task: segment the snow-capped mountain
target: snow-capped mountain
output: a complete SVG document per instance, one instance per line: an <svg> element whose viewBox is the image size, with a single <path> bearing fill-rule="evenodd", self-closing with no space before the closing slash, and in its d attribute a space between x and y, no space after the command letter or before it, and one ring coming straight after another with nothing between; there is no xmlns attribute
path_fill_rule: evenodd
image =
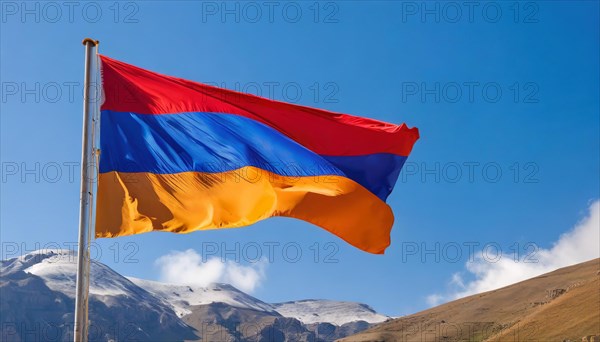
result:
<svg viewBox="0 0 600 342"><path fill-rule="evenodd" d="M134 283L169 304L180 317L191 313L190 307L198 305L204 305L212 303L224 303L234 307L279 314L285 317L294 318L306 324L321 323L329 323L340 326L347 323L358 321L363 321L373 324L385 321L391 317L376 313L369 305L353 302L325 300L304 300L281 303L269 304L247 294L228 284L216 283L206 287L170 284L127 277Z"/></svg>
<svg viewBox="0 0 600 342"><path fill-rule="evenodd" d="M169 284L123 276L100 262L92 261L90 280L90 318L94 329L90 329L90 341L126 340L152 341L163 340L175 341L179 340L268 341L331 341L368 328L371 324L384 321L389 318L379 314L365 304L324 300L306 300L274 304L266 303L227 284L212 284L206 287ZM72 339L72 325L75 289L76 257L71 250L43 250L0 262L0 321L0 341L47 340L44 334L51 328L57 331L53 336L54 340L67 341ZM40 328L31 332L31 326Z"/></svg>
<svg viewBox="0 0 600 342"><path fill-rule="evenodd" d="M151 293L171 306L180 317L191 313L190 306L205 305L213 303L224 303L233 307L249 309L273 313L275 311L272 305L265 303L243 292L228 284L216 283L206 287L182 285L171 284L128 277L133 283Z"/></svg>
<svg viewBox="0 0 600 342"><path fill-rule="evenodd" d="M75 283L76 277L77 259L75 254L68 250L49 250L42 254L33 254L33 260L38 259L40 261L22 270L26 273L36 275L44 279L46 285L52 290L61 292L74 299L75 295ZM92 260L90 275L90 294L98 296L110 296L127 295L136 292L137 287L114 271L103 264ZM32 254L27 254L22 258L32 258Z"/></svg>
<svg viewBox="0 0 600 342"><path fill-rule="evenodd" d="M76 259L71 251L63 250L43 250L0 262L0 341L72 341ZM91 266L89 309L91 322L90 327L90 341L135 340L145 341L194 340L196 336L194 329L181 320L169 306L108 267L98 262L93 262Z"/></svg>
<svg viewBox="0 0 600 342"><path fill-rule="evenodd" d="M379 323L385 321L391 317L378 314L369 305L353 302L349 302L326 300L302 300L273 304L275 310L284 316L295 318L306 324L321 323L325 322L334 324L340 326L347 323L357 321L364 321L368 323Z"/></svg>

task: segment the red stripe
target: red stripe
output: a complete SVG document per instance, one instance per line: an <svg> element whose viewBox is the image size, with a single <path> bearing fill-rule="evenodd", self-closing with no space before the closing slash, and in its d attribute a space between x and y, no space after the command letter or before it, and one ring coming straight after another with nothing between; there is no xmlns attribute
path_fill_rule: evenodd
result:
<svg viewBox="0 0 600 342"><path fill-rule="evenodd" d="M131 112L141 114L169 114L189 112L206 112L235 114L255 120L272 127L314 152L322 155L341 156L362 155L376 153L391 153L407 157L419 136L418 128L408 128L405 124L397 125L366 118L337 113L319 109L291 104L206 85L178 78L163 75L139 68L101 55L103 84L105 99L101 109L123 112Z"/></svg>

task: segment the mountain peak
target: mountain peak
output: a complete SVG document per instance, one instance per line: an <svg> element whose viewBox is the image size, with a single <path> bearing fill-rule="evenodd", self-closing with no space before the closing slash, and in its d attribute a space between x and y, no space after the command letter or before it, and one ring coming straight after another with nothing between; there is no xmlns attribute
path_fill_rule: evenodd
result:
<svg viewBox="0 0 600 342"><path fill-rule="evenodd" d="M152 293L163 301L171 305L176 313L181 317L191 312L190 307L198 305L204 305L219 302L227 304L234 307L269 312L274 312L274 308L270 305L237 289L231 285L223 283L212 283L206 286L174 284L165 283L129 277L127 278L138 286Z"/></svg>
<svg viewBox="0 0 600 342"><path fill-rule="evenodd" d="M90 278L90 302L96 310L108 310L111 314L101 319L109 319L115 313L122 313L132 307L142 308L144 312L148 310L148 318L167 314L169 325L206 324L202 321L194 322L200 317L205 320L203 312L218 321L236 318L252 320L260 316L268 324L274 324L273 329L284 329L295 322L302 326L301 330L309 334L309 325L315 323L323 323L330 326L336 338L367 328L369 324L384 321L389 317L378 314L366 304L327 300L309 299L276 304L269 304L239 290L230 284L222 283L212 283L206 286L179 284L172 284L123 276L97 260L92 260ZM2 280L8 280L4 284L11 284L17 292L25 283L19 281L25 279L35 280L44 287L46 292L32 290L42 296L49 296L43 293L48 293L66 303L74 299L75 293L77 262L76 251L65 249L48 249L31 252L8 260L1 261L0 267ZM353 327L340 327L351 322L357 322ZM31 289L22 288L23 293L31 293Z"/></svg>
<svg viewBox="0 0 600 342"><path fill-rule="evenodd" d="M37 250L9 259L0 261L0 274L7 275L22 271L37 264L44 262L47 260L54 262L62 261L63 262L67 261L76 263L77 258L76 257L77 253L71 250L65 249L45 249L41 250Z"/></svg>
<svg viewBox="0 0 600 342"><path fill-rule="evenodd" d="M288 317L293 317L306 324L321 323L325 322L335 324L340 326L354 321L364 321L368 323L379 323L385 321L391 317L378 314L369 306L362 303L342 301L308 299L273 304L274 308L282 315Z"/></svg>

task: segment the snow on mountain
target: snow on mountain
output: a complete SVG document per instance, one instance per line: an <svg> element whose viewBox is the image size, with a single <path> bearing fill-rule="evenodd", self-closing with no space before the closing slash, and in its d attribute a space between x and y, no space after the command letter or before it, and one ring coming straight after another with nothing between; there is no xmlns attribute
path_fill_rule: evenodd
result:
<svg viewBox="0 0 600 342"><path fill-rule="evenodd" d="M379 323L391 318L377 313L369 305L353 302L349 302L326 300L301 300L282 303L271 304L282 316L295 318L306 324L319 323L328 322L340 326L346 323L357 321L365 321L369 323Z"/></svg>
<svg viewBox="0 0 600 342"><path fill-rule="evenodd" d="M35 341L72 341L73 325L73 316L77 258L75 252L57 249L38 251L0 262L0 300L0 340L10 342ZM92 261L91 270L89 308L93 321L90 330L90 340L99 341L120 341L124 340L153 341L195 340L197 336L193 329L177 316L170 306L103 264Z"/></svg>
<svg viewBox="0 0 600 342"><path fill-rule="evenodd" d="M391 318L377 313L369 306L361 303L324 300L305 300L274 304L269 304L240 291L231 285L216 283L205 287L170 284L128 277L128 279L140 287L153 294L171 306L177 315L181 317L191 313L190 306L203 305L220 302L236 307L250 309L272 313L276 312L285 317L295 318L306 324L319 323L331 323L339 326L354 321L365 321L369 323L379 323Z"/></svg>
<svg viewBox="0 0 600 342"><path fill-rule="evenodd" d="M108 306L120 305L120 298L124 297L148 308L157 307L172 308L179 318L191 313L191 306L205 305L213 303L223 303L236 308L249 309L296 319L306 324L321 323L329 323L340 326L346 323L357 321L365 321L369 323L377 323L387 320L389 317L376 313L370 306L360 303L325 300L304 300L273 304L266 303L243 292L228 284L215 283L205 287L170 284L123 276L102 263L91 260L90 295L98 299ZM0 263L0 273L4 276L21 271L40 277L51 290L60 292L71 298L75 297L75 291L77 260L75 251L56 249L33 252Z"/></svg>
<svg viewBox="0 0 600 342"><path fill-rule="evenodd" d="M275 309L271 305L263 302L243 292L228 284L216 283L206 287L181 285L171 284L128 277L130 281L159 298L171 306L178 316L183 316L190 313L189 306L204 305L219 302L240 308L244 308L273 313Z"/></svg>
<svg viewBox="0 0 600 342"><path fill-rule="evenodd" d="M49 288L55 291L59 291L72 298L75 298L75 290L77 263L76 253L69 250L47 250L42 253L33 254L33 259L37 259L37 263L22 266L29 266L22 269L25 273L29 273L41 277ZM101 263L96 261L91 261L90 284L90 294L98 296L106 296L129 295L133 292L137 292L137 287L130 282L118 273ZM32 253L19 257L32 260Z"/></svg>
<svg viewBox="0 0 600 342"><path fill-rule="evenodd" d="M21 271L38 263L46 259L50 258L54 258L67 257L73 255L70 250L58 249L48 249L43 251L36 251L22 255L18 257L6 260L2 260L0 263L0 274L7 276L14 273Z"/></svg>

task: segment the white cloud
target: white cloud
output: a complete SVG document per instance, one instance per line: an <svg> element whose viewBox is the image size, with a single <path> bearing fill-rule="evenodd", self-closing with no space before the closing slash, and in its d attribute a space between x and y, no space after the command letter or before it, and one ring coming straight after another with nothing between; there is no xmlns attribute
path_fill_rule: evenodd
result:
<svg viewBox="0 0 600 342"><path fill-rule="evenodd" d="M155 264L159 267L161 281L169 283L203 286L207 286L211 283L221 282L228 283L245 292L252 293L264 280L267 261L263 259L247 266L237 264L231 261L222 262L220 258L214 257L208 259L202 263L202 258L195 250L189 249L184 251L174 251L157 259Z"/></svg>
<svg viewBox="0 0 600 342"><path fill-rule="evenodd" d="M429 295L426 299L427 303L432 306L445 302L474 294L496 289L564 267L600 257L600 201L594 201L589 208L589 214L570 231L561 235L551 248L547 249L540 248L532 255L516 257L515 255L503 255L496 261L487 261L482 258L476 258L465 265L467 271L474 279L466 282L460 273L455 273L449 283L454 290L444 295L438 294Z"/></svg>
<svg viewBox="0 0 600 342"><path fill-rule="evenodd" d="M444 300L444 296L437 294L432 294L427 296L426 301L430 306L435 306L442 302Z"/></svg>

